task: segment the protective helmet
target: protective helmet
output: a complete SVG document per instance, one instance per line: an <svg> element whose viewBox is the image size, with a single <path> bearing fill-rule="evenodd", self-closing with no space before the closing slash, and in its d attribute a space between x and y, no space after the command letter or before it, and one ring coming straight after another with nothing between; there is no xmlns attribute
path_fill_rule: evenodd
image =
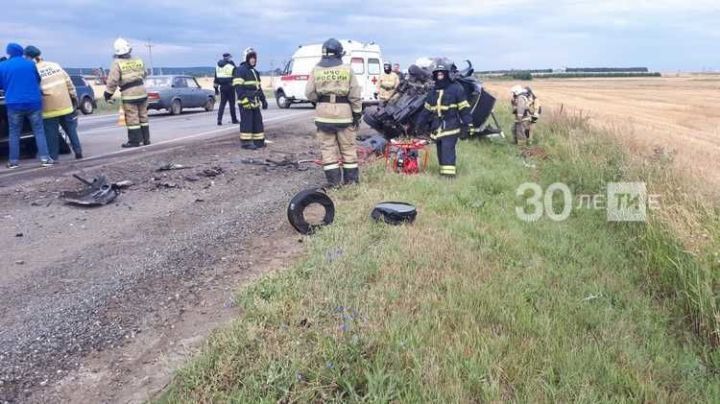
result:
<svg viewBox="0 0 720 404"><path fill-rule="evenodd" d="M128 54L132 51L132 48L129 42L123 38L119 37L115 41L113 45L114 49L114 53L116 56L120 56Z"/></svg>
<svg viewBox="0 0 720 404"><path fill-rule="evenodd" d="M224 58L222 59L228 60L232 59L232 55L229 53L223 53L222 57Z"/></svg>
<svg viewBox="0 0 720 404"><path fill-rule="evenodd" d="M453 63L449 61L446 59L440 58L435 61L432 66L432 72L435 73L441 71L450 72L452 68Z"/></svg>
<svg viewBox="0 0 720 404"><path fill-rule="evenodd" d="M335 38L331 38L323 43L322 50L323 55L326 56L335 55L333 56L339 57L343 56L344 52L342 44Z"/></svg>
<svg viewBox="0 0 720 404"><path fill-rule="evenodd" d="M525 91L525 90L522 86L518 85L516 85L511 88L511 93L515 96L517 96L524 93Z"/></svg>
<svg viewBox="0 0 720 404"><path fill-rule="evenodd" d="M384 68L391 68L392 66L393 65L389 62L385 62L383 65Z"/></svg>
<svg viewBox="0 0 720 404"><path fill-rule="evenodd" d="M245 61L248 62L251 57L253 57L257 58L257 52L252 47L248 47L243 51Z"/></svg>

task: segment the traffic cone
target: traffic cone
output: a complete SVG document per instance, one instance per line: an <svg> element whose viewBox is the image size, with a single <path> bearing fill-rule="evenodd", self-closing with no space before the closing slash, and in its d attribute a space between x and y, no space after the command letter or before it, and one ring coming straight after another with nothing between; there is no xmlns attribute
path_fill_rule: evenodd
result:
<svg viewBox="0 0 720 404"><path fill-rule="evenodd" d="M122 104L122 102L119 106L119 110L118 111L119 114L118 119L118 123L117 121L118 126L126 126L126 123L124 111Z"/></svg>

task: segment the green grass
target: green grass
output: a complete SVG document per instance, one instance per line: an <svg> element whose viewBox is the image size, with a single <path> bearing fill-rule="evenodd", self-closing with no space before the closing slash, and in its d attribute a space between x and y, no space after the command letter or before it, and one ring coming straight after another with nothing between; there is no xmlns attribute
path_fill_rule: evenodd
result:
<svg viewBox="0 0 720 404"><path fill-rule="evenodd" d="M522 204L515 191L523 182L567 183L576 195L602 192L606 182L630 179L653 172L637 171L631 158L605 137L594 134L583 119L576 117L549 117L538 132L548 157L529 168L512 145L484 142L464 142L459 147L459 176L452 182L438 177L435 162L428 174L407 177L386 173L380 165L363 169L363 185L332 194L338 208L336 223L307 240L308 255L292 268L263 278L238 293L243 315L229 327L214 333L200 355L178 373L160 402L390 402L476 402L510 400L520 402L618 401L627 402L713 402L720 396L719 362L713 335L717 336L718 271L705 256L686 252L661 220L640 224L607 223L604 211L573 209L569 219L558 223L545 218L531 224L517 219L514 208ZM392 227L374 223L368 217L373 204L383 200L403 200L418 204L419 217L413 226Z"/></svg>

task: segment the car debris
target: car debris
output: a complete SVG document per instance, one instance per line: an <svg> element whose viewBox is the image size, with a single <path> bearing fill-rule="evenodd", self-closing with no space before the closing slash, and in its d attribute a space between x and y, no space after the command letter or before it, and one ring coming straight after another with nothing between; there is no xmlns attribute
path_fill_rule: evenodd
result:
<svg viewBox="0 0 720 404"><path fill-rule="evenodd" d="M134 182L133 182L129 180L125 180L123 181L117 182L112 185L117 189L125 189L130 187L134 185Z"/></svg>
<svg viewBox="0 0 720 404"><path fill-rule="evenodd" d="M173 163L169 163L159 167L156 171L160 172L163 171L180 170L192 168L191 166L186 166L181 164Z"/></svg>
<svg viewBox="0 0 720 404"><path fill-rule="evenodd" d="M309 169L309 167L303 165L308 163L319 164L319 160L312 159L300 160L294 160L288 157L286 157L281 160L265 159L249 158L241 159L240 162L244 164L249 164L265 166L271 168L291 167L299 171L305 171Z"/></svg>
<svg viewBox="0 0 720 404"><path fill-rule="evenodd" d="M107 179L104 175L100 175L94 178L92 182L85 179L76 174L73 174L74 177L86 185L85 189L78 191L65 191L61 193L60 198L67 203L70 204L85 206L101 206L112 202L119 195L119 191L113 184L109 183Z"/></svg>
<svg viewBox="0 0 720 404"><path fill-rule="evenodd" d="M205 169L201 172L200 172L196 174L201 175L207 177L215 177L224 173L225 172L223 168L218 166L213 166L213 167Z"/></svg>
<svg viewBox="0 0 720 404"><path fill-rule="evenodd" d="M288 219L292 226L300 233L306 235L310 235L320 228L332 224L334 220L335 208L333 201L326 193L324 189L320 188L311 188L302 191L295 195L290 202L287 209L287 213ZM310 224L305 217L304 212L307 207L313 204L318 204L324 208L324 213L321 224Z"/></svg>
<svg viewBox="0 0 720 404"><path fill-rule="evenodd" d="M414 222L417 215L416 207L408 203L402 202L382 202L375 206L375 207L371 213L371 216L375 221L382 222L393 225L397 225Z"/></svg>

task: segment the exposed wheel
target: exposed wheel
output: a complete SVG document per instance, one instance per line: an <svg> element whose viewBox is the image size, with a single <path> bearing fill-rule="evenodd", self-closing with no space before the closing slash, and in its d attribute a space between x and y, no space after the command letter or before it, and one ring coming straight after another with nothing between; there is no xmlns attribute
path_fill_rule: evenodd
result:
<svg viewBox="0 0 720 404"><path fill-rule="evenodd" d="M182 113L182 104L180 100L178 99L174 99L176 100L173 100L171 105L170 112L173 115L178 115Z"/></svg>
<svg viewBox="0 0 720 404"><path fill-rule="evenodd" d="M276 97L276 102L279 108L284 109L289 109L291 105L291 102L286 96L282 90L281 90L276 93L275 99Z"/></svg>
<svg viewBox="0 0 720 404"><path fill-rule="evenodd" d="M93 100L89 97L84 97L81 103L80 104L80 110L84 115L88 115L93 113L94 111L94 107Z"/></svg>
<svg viewBox="0 0 720 404"><path fill-rule="evenodd" d="M287 210L288 219L294 228L299 232L306 235L313 234L319 228L331 224L334 220L335 209L333 202L327 194L322 189L312 188L300 192L292 198ZM303 213L307 207L313 204L320 204L325 210L323 219L321 224L309 224Z"/></svg>
<svg viewBox="0 0 720 404"><path fill-rule="evenodd" d="M215 103L215 99L211 97L210 99L209 97L204 107L205 111L213 111L214 109Z"/></svg>

